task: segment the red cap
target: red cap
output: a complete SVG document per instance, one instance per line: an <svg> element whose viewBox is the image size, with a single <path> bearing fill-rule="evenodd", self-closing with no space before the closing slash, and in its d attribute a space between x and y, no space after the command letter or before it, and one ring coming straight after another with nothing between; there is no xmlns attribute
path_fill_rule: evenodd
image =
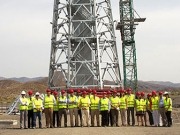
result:
<svg viewBox="0 0 180 135"><path fill-rule="evenodd" d="M74 93L74 91L75 90L71 89L70 88L69 93Z"/></svg>
<svg viewBox="0 0 180 135"><path fill-rule="evenodd" d="M53 92L54 95L58 95L58 92L56 91Z"/></svg>
<svg viewBox="0 0 180 135"><path fill-rule="evenodd" d="M28 92L29 95L32 95L33 93L32 89L31 91L30 89Z"/></svg>
<svg viewBox="0 0 180 135"><path fill-rule="evenodd" d="M139 96L142 94L140 92L136 92L136 95Z"/></svg>
<svg viewBox="0 0 180 135"><path fill-rule="evenodd" d="M61 90L61 94L64 94L65 92L65 90Z"/></svg>
<svg viewBox="0 0 180 135"><path fill-rule="evenodd" d="M163 91L162 93L160 90L159 95L163 95Z"/></svg>
<svg viewBox="0 0 180 135"><path fill-rule="evenodd" d="M141 96L144 96L146 94L143 92L141 92Z"/></svg>
<svg viewBox="0 0 180 135"><path fill-rule="evenodd" d="M81 93L80 88L79 90L78 88L77 93Z"/></svg>
<svg viewBox="0 0 180 135"><path fill-rule="evenodd" d="M115 90L113 90L113 93L116 94L118 92Z"/></svg>
<svg viewBox="0 0 180 135"><path fill-rule="evenodd" d="M84 91L83 90L82 95L86 95L87 93L88 92Z"/></svg>
<svg viewBox="0 0 180 135"><path fill-rule="evenodd" d="M156 95L156 91L153 90L152 93L152 95Z"/></svg>
<svg viewBox="0 0 180 135"><path fill-rule="evenodd" d="M96 90L93 90L92 93L95 94L97 93Z"/></svg>
<svg viewBox="0 0 180 135"><path fill-rule="evenodd" d="M51 90L49 89L47 89L46 92L51 92Z"/></svg>

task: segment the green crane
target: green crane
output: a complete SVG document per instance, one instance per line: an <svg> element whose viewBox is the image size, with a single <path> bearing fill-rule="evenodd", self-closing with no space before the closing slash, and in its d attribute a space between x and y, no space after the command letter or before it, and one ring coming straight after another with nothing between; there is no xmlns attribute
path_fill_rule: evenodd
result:
<svg viewBox="0 0 180 135"><path fill-rule="evenodd" d="M119 21L116 27L117 30L120 30L122 43L123 64L124 85L124 87L125 89L130 88L134 91L137 91L137 83L138 81L137 76L137 72L136 53L135 40L134 38L136 25L138 25L138 22L144 22L146 18L141 18L134 9L133 6L133 0L121 0L119 1L120 15L120 23ZM138 17L138 18L135 17L135 13Z"/></svg>

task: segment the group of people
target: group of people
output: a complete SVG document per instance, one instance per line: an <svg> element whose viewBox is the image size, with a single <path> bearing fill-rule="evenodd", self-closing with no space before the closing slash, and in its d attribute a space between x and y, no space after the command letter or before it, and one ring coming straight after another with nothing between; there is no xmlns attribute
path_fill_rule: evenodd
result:
<svg viewBox="0 0 180 135"><path fill-rule="evenodd" d="M42 128L42 113L45 113L45 117L46 123L45 127L47 128L62 127L63 122L63 127L68 127L67 121L68 113L70 120L70 126L73 127L85 126L89 127L91 126L104 127L108 126L119 127L119 114L121 118L121 126L135 126L135 114L137 117L137 126L149 126L147 125L156 126L160 126L160 118L162 118L162 126L172 126L172 120L171 116L172 108L172 101L170 97L168 92L159 92L153 91L145 96L145 92L137 92L133 94L131 89L123 90L114 90L101 92L94 90L76 90L72 89L66 90L62 90L58 92L54 90L47 89L45 95L41 97L39 92L36 92L33 96L33 91L31 90L28 91L28 95L26 98L26 92L24 91L21 92L21 96L19 101L20 119L20 128L37 128L36 123L37 116L38 118L39 128ZM146 122L149 116L149 124ZM62 120L62 116L64 116L64 122ZM96 117L96 123L94 122Z"/></svg>

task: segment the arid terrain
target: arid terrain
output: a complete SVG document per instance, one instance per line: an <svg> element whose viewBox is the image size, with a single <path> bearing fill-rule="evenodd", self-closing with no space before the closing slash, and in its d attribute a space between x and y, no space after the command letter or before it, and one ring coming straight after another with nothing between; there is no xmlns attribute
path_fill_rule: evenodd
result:
<svg viewBox="0 0 180 135"><path fill-rule="evenodd" d="M145 82L139 82L139 90L142 90L146 92L149 92L154 89L159 90L170 91L171 93L171 97L173 101L173 111L172 115L173 121L173 126L171 127L137 127L139 126L131 127L91 127L87 128L89 127L80 128L82 127L70 128L71 127L66 128L40 129L19 129L19 119L19 115L8 115L4 113L0 112L0 120L17 120L18 124L13 126L14 125L8 126L10 125L1 125L0 123L0 135L25 135L23 134L30 135L47 135L51 134L56 135L62 134L60 135L116 135L136 135L134 134L143 135L168 135L166 134L175 135L179 135L180 133L180 91L178 87L173 88L172 86L168 86L159 84L152 84L148 82L144 83ZM44 93L47 88L47 78L41 78L40 80L25 81L25 80L21 81L9 80L0 80L0 103L1 105L5 103L10 104L14 101L15 98L20 94L22 90L28 91L29 89L33 89L34 92L39 91L37 92ZM43 126L44 124L44 114L43 116Z"/></svg>

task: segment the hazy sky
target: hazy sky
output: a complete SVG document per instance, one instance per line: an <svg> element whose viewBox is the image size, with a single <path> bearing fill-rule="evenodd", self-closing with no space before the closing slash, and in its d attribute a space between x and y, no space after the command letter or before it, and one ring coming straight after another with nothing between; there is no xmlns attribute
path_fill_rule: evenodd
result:
<svg viewBox="0 0 180 135"><path fill-rule="evenodd" d="M0 76L7 77L20 77L24 76L29 77L48 76L50 52L51 27L50 23L52 20L53 2L54 0L0 0L0 71ZM159 81L165 81L180 82L180 36L179 32L180 28L180 0L134 0L134 7L135 9L141 17L147 17L146 22L140 23L137 27L135 36L137 53L138 75L138 79L148 81L152 80ZM112 0L113 16L114 20L119 20L119 0ZM118 49L121 55L121 44L119 31L116 32ZM120 63L122 63L122 57L120 54ZM122 73L122 66L121 71Z"/></svg>

